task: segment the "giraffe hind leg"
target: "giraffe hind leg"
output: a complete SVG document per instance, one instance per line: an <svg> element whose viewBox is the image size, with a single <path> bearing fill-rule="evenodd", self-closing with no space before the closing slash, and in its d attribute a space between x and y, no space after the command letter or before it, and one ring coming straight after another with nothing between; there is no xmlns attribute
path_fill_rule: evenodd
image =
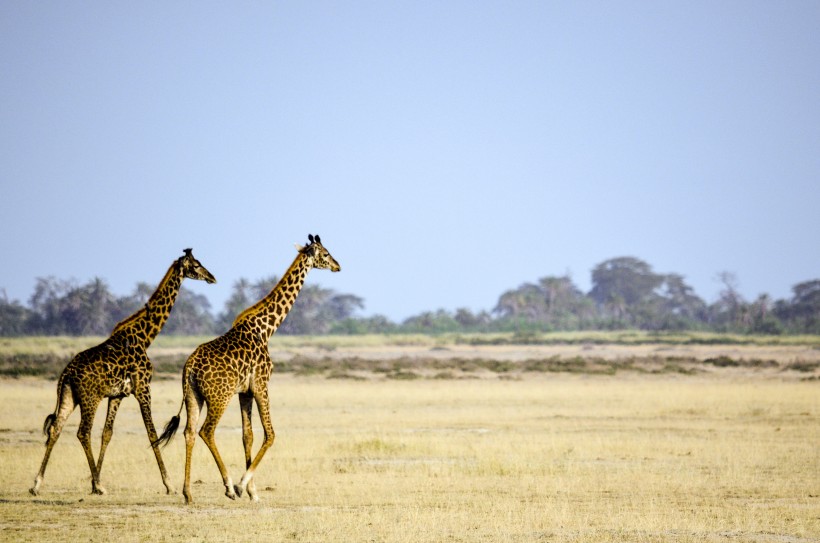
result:
<svg viewBox="0 0 820 543"><path fill-rule="evenodd" d="M225 403L213 404L209 403L205 422L200 430L199 434L210 450L216 463L222 477L226 490L225 495L232 500L236 499L236 495L233 483L219 452L214 438L215 430L222 415L225 409Z"/></svg>
<svg viewBox="0 0 820 543"><path fill-rule="evenodd" d="M135 394L140 407L141 413L148 437L156 459L163 483L166 489L166 494L173 494L174 491L162 458L151 411L151 395L150 390L146 387Z"/></svg>
<svg viewBox="0 0 820 543"><path fill-rule="evenodd" d="M246 469L250 467L252 462L252 454L253 433L251 416L253 407L253 397L252 393L241 393L239 397L240 406L242 418L243 440L244 451L245 453ZM252 478L247 485L247 489L249 497L253 502L259 500L254 481ZM237 485L234 487L237 495L242 496L243 490L241 486Z"/></svg>
<svg viewBox="0 0 820 543"><path fill-rule="evenodd" d="M184 434L186 445L186 458L183 490L183 494L186 504L192 503L192 498L190 481L190 477L193 449L196 439L196 428L199 416L205 399L197 392L193 390L193 387L189 387L184 399L186 408L187 420Z"/></svg>
<svg viewBox="0 0 820 543"><path fill-rule="evenodd" d="M76 406L71 389L69 385L64 385L59 393L59 405L55 412L48 416L44 424L44 433L47 435L46 448L40 469L35 479L34 484L28 491L33 495L38 495L40 487L42 483L47 465L54 446L60 435L65 422Z"/></svg>
<svg viewBox="0 0 820 543"><path fill-rule="evenodd" d="M236 487L235 492L241 496L243 489L248 488L249 492L255 471L267 450L274 444L275 436L270 415L267 389L254 394L263 428L264 430L264 440L260 448L252 462L248 466L245 473Z"/></svg>

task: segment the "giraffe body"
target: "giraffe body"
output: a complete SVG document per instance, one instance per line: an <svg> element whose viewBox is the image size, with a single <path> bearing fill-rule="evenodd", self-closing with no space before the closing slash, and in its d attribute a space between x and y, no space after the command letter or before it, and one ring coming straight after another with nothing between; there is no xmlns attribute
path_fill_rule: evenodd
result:
<svg viewBox="0 0 820 543"><path fill-rule="evenodd" d="M133 394L139 403L141 413L167 493L173 492L158 446L153 445L157 438L152 418L150 384L153 373L152 363L147 355L147 348L158 334L166 321L175 302L183 279L187 277L212 283L216 280L192 255L188 248L183 256L174 262L144 307L115 326L110 337L100 344L78 353L64 369L58 380L56 409L45 419L44 432L47 436L46 449L40 470L30 491L34 495L38 494L52 450L69 416L78 405L82 414L77 436L84 449L91 473L93 494L104 494L105 490L100 483L100 474L106 449L113 433L113 423L122 399ZM90 442L91 431L97 408L104 397L109 399L99 456L95 462Z"/></svg>
<svg viewBox="0 0 820 543"><path fill-rule="evenodd" d="M207 404L207 415L199 433L211 452L222 477L226 496L233 499L247 491L250 498L257 502L258 497L252 477L266 451L273 445L275 435L270 417L268 385L273 367L268 348L268 340L282 322L295 301L310 269L315 268L339 271L341 267L321 244L319 237L310 235L310 244L304 247L297 246L298 255L282 278L267 296L240 314L235 320L231 329L223 335L196 348L186 362L183 372L183 405L186 409L187 420L185 430L186 454L185 477L183 492L186 502L191 504L190 469L198 419L203 406ZM214 441L215 430L229 402L235 394L239 395L242 420L246 470L238 484L234 485ZM251 417L254 402L257 406L264 431L264 441L254 457L251 453L253 440ZM157 443L167 443L178 429L180 418L177 414L168 424Z"/></svg>

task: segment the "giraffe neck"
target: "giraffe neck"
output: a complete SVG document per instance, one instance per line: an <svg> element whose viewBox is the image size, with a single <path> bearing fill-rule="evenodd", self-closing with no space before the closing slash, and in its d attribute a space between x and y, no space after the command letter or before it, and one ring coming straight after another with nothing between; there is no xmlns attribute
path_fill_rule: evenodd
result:
<svg viewBox="0 0 820 543"><path fill-rule="evenodd" d="M243 325L253 329L266 343L282 323L293 305L304 284L307 275L311 267L310 256L300 253L277 284L267 296L238 315L233 324L234 328Z"/></svg>
<svg viewBox="0 0 820 543"><path fill-rule="evenodd" d="M116 325L112 332L112 336L118 333L127 334L130 341L147 348L160 332L168 318L181 288L182 276L178 268L178 261L175 261L168 270L155 291L144 306L138 311Z"/></svg>

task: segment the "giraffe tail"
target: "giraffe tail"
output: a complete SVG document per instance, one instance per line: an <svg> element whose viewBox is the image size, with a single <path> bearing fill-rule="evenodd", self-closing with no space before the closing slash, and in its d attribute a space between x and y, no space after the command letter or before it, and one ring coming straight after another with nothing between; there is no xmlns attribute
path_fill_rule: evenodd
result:
<svg viewBox="0 0 820 543"><path fill-rule="evenodd" d="M43 431L44 435L49 436L49 431L56 420L57 416L57 412L59 409L63 399L62 396L65 393L63 385L64 383L64 376L65 375L61 374L58 380L57 389L57 400L54 412L53 412L47 416L44 422Z"/></svg>
<svg viewBox="0 0 820 543"><path fill-rule="evenodd" d="M172 439L179 427L180 421L180 415L176 415L169 420L164 429L162 434L150 445L165 447Z"/></svg>
<svg viewBox="0 0 820 543"><path fill-rule="evenodd" d="M43 430L44 435L48 436L49 431L56 419L56 414L54 413L50 413L46 418L44 423Z"/></svg>
<svg viewBox="0 0 820 543"><path fill-rule="evenodd" d="M160 436L156 440L151 443L152 447L160 446L164 448L171 440L179 428L181 418L180 417L182 410L185 405L185 394L183 394L183 400L177 414L169 420ZM185 392L184 387L182 392Z"/></svg>

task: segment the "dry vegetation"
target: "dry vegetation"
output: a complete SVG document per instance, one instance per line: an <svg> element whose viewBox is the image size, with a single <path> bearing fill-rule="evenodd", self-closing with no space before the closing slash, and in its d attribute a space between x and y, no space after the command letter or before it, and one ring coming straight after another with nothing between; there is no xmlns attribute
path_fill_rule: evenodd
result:
<svg viewBox="0 0 820 543"><path fill-rule="evenodd" d="M592 331L518 335L513 334L356 336L273 336L269 349L277 365L276 372L350 379L486 378L517 379L541 373L615 374L619 372L696 374L712 372L716 368L747 369L808 379L820 379L820 336L748 336L707 333L653 334L638 331L610 332ZM37 376L55 379L75 353L99 343L105 338L47 337L0 338L0 376ZM178 378L187 357L197 345L212 338L161 336L149 350L158 378Z"/></svg>
<svg viewBox="0 0 820 543"><path fill-rule="evenodd" d="M108 496L91 496L87 464L75 436L79 415L75 412L57 445L39 497L27 494L43 453L42 421L55 405L54 380L30 377L0 379L0 538L9 541L408 541L749 542L794 543L820 540L820 395L817 371L818 350L813 345L702 345L643 344L612 346L587 342L532 346L455 344L346 345L321 343L271 345L280 366L271 383L277 441L256 474L261 503L225 499L217 469L204 444L197 442L193 470L195 505L184 507L181 494L166 496L134 400L123 402L102 475ZM234 480L241 476L243 464L239 409L234 400L216 434ZM154 381L154 417L160 426L177 411L181 395L178 375ZM164 452L172 478L181 486L185 447L180 435ZM98 437L105 410L100 408L95 428Z"/></svg>

